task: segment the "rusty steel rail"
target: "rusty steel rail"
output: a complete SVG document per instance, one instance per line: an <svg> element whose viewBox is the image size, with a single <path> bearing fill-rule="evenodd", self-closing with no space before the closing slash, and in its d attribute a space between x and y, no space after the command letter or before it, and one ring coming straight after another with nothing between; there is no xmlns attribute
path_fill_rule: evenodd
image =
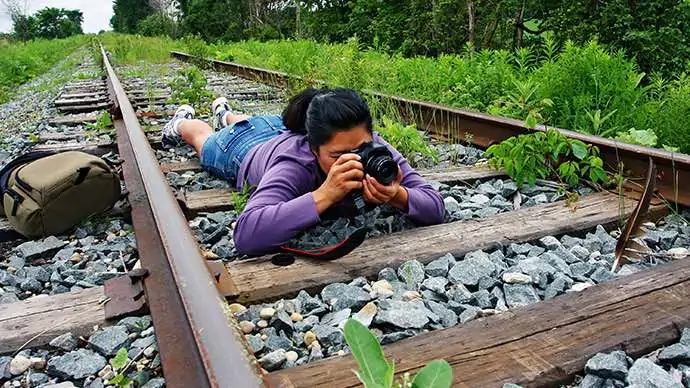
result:
<svg viewBox="0 0 690 388"><path fill-rule="evenodd" d="M108 84L109 95L114 103L113 113L119 151L124 160L123 171L132 210L132 218L142 267L149 272L143 282L156 333L167 387L201 388L206 387L255 387L266 386L254 357L248 351L233 319L229 317L226 301L221 297L201 255L187 222L160 168L157 160L140 125L134 110L104 51L101 47Z"/></svg>
<svg viewBox="0 0 690 388"><path fill-rule="evenodd" d="M442 139L466 141L465 133L470 133L472 143L484 148L520 134L547 130L545 125L537 125L534 129L526 127L522 121L479 113L442 105L374 92L366 93L397 109L406 120L413 122L420 128ZM625 173L631 181L639 183L640 191L647 172L648 158L652 158L657 170L655 187L660 195L670 202L690 206L690 190L681 190L680 186L681 182L690 182L690 155L675 153L660 149L629 144L614 140L558 128L552 128L569 137L597 146L601 156L609 171L618 171L621 162ZM214 60L209 61L216 70L227 71L244 78L254 80L280 88L287 88L300 78L286 73L221 61ZM188 62L192 57L184 53L172 51L170 56Z"/></svg>

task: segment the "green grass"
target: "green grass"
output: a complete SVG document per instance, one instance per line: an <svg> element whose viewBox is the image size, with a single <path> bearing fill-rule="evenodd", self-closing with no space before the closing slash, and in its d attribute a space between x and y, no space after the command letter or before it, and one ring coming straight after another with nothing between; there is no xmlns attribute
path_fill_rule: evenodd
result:
<svg viewBox="0 0 690 388"><path fill-rule="evenodd" d="M633 60L625 57L621 52L609 52L593 41L581 47L568 43L560 50L555 50L553 42L545 41L541 47L527 48L514 52L496 50L476 52L468 51L461 55L442 55L437 58L420 57L408 58L393 56L370 50L359 50L355 40L346 44L322 44L310 41L239 42L212 46L211 50L218 59L230 59L238 63L282 71L310 79L321 79L331 84L378 91L512 118L536 120L546 124L607 137L616 137L633 129L654 131L659 140L656 146L677 147L681 152L690 153L690 78L680 74L675 80L662 81L654 88L641 84L644 74L639 72Z"/></svg>
<svg viewBox="0 0 690 388"><path fill-rule="evenodd" d="M121 65L136 64L142 61L149 63L165 63L170 61L170 51L179 50L185 47L182 42L163 37L146 37L138 35L127 35L112 33L105 33L98 36L105 49L112 54L114 63Z"/></svg>
<svg viewBox="0 0 690 388"><path fill-rule="evenodd" d="M56 40L36 40L25 43L11 42L0 40L0 103L4 103L11 98L16 87L30 81L45 72L80 46L85 44L89 39L85 36L76 36L71 38Z"/></svg>

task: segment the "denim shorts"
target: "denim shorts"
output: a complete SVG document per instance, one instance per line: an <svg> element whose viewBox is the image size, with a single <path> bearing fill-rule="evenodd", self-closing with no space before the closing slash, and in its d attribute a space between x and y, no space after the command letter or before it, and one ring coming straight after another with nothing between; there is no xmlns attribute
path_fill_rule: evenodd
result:
<svg viewBox="0 0 690 388"><path fill-rule="evenodd" d="M272 116L256 116L235 123L224 128L210 136L203 145L200 157L202 168L212 174L230 181L234 184L242 162L249 151L254 147L265 142L287 130L284 125L280 116L270 115Z"/></svg>

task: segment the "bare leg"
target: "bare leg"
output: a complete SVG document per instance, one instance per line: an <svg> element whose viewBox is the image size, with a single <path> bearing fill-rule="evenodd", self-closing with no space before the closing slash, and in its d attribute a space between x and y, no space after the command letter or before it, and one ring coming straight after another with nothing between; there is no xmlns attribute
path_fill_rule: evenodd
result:
<svg viewBox="0 0 690 388"><path fill-rule="evenodd" d="M184 142L192 146L199 155L204 143L214 132L210 125L202 120L193 119L191 120L182 120L178 127L179 132ZM226 117L226 124L230 125L243 120L249 119L252 116L241 114L228 114Z"/></svg>
<svg viewBox="0 0 690 388"><path fill-rule="evenodd" d="M232 125L236 123L237 122L244 120L249 119L251 116L243 114L238 114L230 113L225 116L226 124L228 125Z"/></svg>
<svg viewBox="0 0 690 388"><path fill-rule="evenodd" d="M209 124L201 120L195 119L190 120L183 120L179 123L178 130L184 142L190 145L194 148L199 156L205 142L214 132Z"/></svg>

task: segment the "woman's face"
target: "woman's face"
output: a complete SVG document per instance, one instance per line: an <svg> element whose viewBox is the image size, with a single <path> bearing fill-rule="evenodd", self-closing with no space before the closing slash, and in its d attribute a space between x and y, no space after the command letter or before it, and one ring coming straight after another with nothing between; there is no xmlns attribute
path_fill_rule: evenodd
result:
<svg viewBox="0 0 690 388"><path fill-rule="evenodd" d="M319 165L324 172L328 174L332 166L335 162L342 154L349 153L357 149L363 144L373 140L372 135L364 125L359 125L348 130L335 132L329 142L322 145L316 150L316 155Z"/></svg>

